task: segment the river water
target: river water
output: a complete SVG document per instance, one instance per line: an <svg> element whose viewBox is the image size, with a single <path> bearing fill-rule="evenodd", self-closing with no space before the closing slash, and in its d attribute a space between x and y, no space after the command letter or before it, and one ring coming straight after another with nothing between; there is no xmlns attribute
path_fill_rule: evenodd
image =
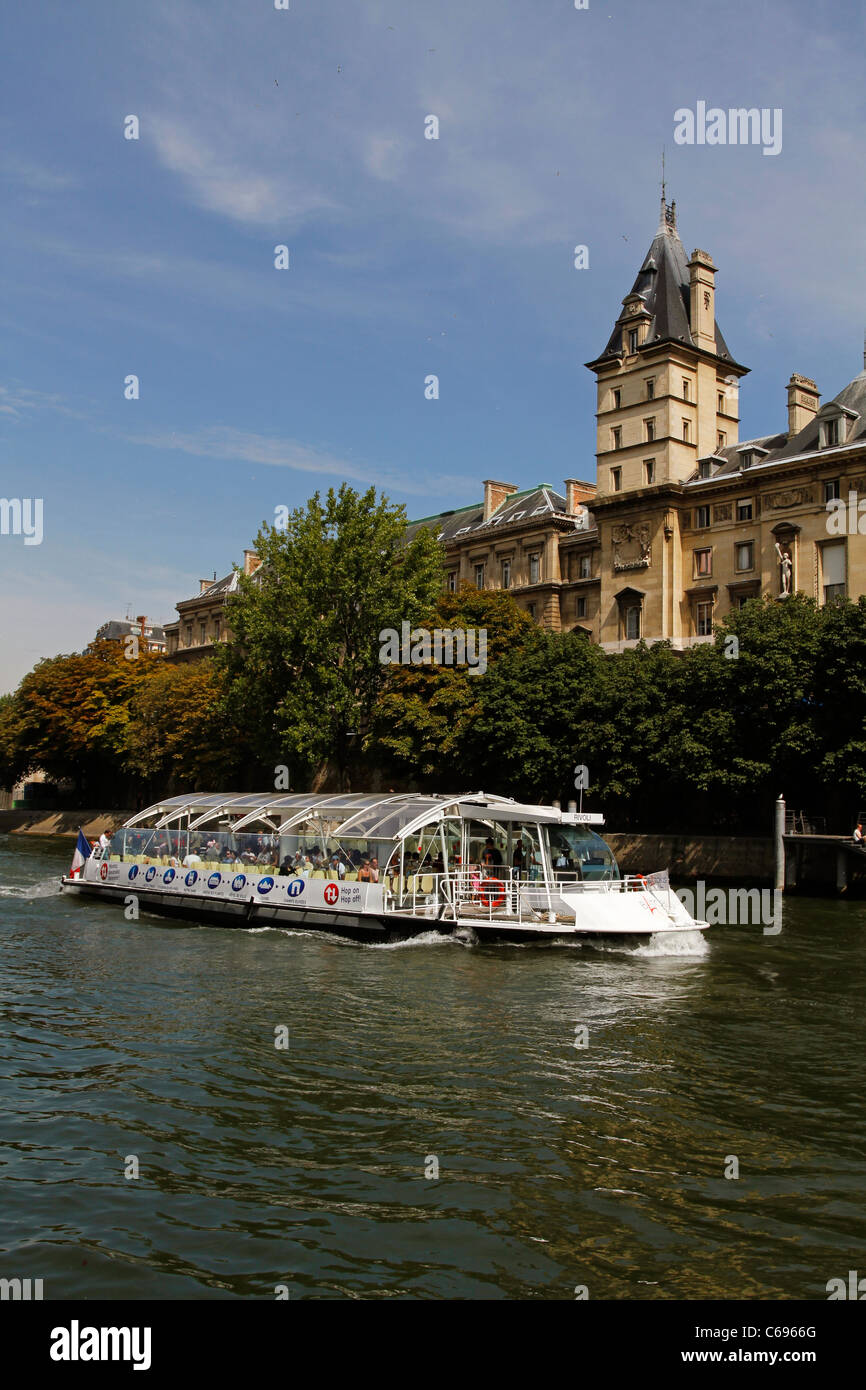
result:
<svg viewBox="0 0 866 1390"><path fill-rule="evenodd" d="M827 1280L866 1268L863 961L866 954L866 904L788 898L778 936L754 927L716 927L688 953L419 943L371 948L270 929L249 931L124 920L123 909L57 894L57 878L70 862L73 842L0 836L0 1198L0 1277L43 1278L45 1298L272 1298L279 1284L294 1298L569 1299L583 1286L591 1299L826 1298Z"/></svg>

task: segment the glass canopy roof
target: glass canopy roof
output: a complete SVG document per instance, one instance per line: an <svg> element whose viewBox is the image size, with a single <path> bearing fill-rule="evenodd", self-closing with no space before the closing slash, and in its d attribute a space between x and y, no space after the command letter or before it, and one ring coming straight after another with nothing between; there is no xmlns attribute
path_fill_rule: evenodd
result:
<svg viewBox="0 0 866 1390"><path fill-rule="evenodd" d="M292 825L315 819L328 822L332 836L358 839L399 840L423 824L435 823L447 815L469 818L490 818L550 821L571 820L570 814L563 814L558 807L521 805L512 799L482 793L444 794L420 793L274 793L196 793L170 797L140 812L126 822L127 827L147 823L157 827L183 821L194 827L218 820L227 821L235 829L263 821L286 832Z"/></svg>

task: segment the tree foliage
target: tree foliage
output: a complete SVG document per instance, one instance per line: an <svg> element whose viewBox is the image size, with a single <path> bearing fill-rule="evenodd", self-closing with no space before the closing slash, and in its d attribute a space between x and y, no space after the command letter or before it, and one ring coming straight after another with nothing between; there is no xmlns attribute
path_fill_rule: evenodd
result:
<svg viewBox="0 0 866 1390"><path fill-rule="evenodd" d="M252 576L239 575L238 591L228 602L227 619L236 640L219 651L217 660L227 679L227 709L250 737L262 763L290 763L296 783L333 763L342 784L351 758L363 748L372 710L386 672L380 661L380 631L414 624L429 610L442 584L441 549L432 534L422 527L407 544L405 510L394 506L372 488L361 495L344 483L337 493L331 488L323 502L318 493L304 506L289 514L284 528L263 524L254 544L263 564Z"/></svg>

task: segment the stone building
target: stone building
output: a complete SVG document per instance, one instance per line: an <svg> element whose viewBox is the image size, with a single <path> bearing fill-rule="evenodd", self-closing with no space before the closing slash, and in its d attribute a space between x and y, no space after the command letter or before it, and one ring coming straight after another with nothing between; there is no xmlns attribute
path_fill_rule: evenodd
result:
<svg viewBox="0 0 866 1390"><path fill-rule="evenodd" d="M139 615L134 619L110 620L100 626L95 635L95 641L111 641L124 642L126 638L133 635L138 639L140 649L151 652L164 653L166 649L165 629L157 624L150 623L145 615Z"/></svg>
<svg viewBox="0 0 866 1390"><path fill-rule="evenodd" d="M866 369L822 406L816 382L795 372L788 381L785 428L748 441L739 440L739 388L749 369L733 357L716 319L715 265L706 250L687 256L677 230L676 206L663 199L656 234L601 354L585 365L597 376L596 484L569 477L561 490L543 482L522 491L516 485L487 479L481 500L412 522L432 529L444 545L448 588L467 581L481 588L507 588L536 621L553 630L579 630L611 652L645 641L668 640L677 649L712 639L713 624L753 597L800 591L823 603L836 596L866 594L866 518L857 511L859 497L866 513ZM225 637L224 602L238 584L235 572L217 581L201 580L201 593L177 604L179 619L165 628L170 660L196 659ZM826 504L854 499L847 526L834 525ZM252 573L260 561L253 551L244 551L244 573Z"/></svg>
<svg viewBox="0 0 866 1390"><path fill-rule="evenodd" d="M211 653L213 642L224 641L231 635L225 620L225 607L227 599L237 588L237 570L233 571L219 580L200 579L200 592L194 597L177 602L178 620L165 626L168 659L178 662L196 660ZM258 556L252 550L244 550L243 573L249 575L257 569L260 562Z"/></svg>
<svg viewBox="0 0 866 1390"><path fill-rule="evenodd" d="M714 623L753 597L801 591L823 603L837 595L866 593L866 541L858 530L856 494L866 502L866 369L822 406L815 381L795 373L787 385L787 428L749 441L739 441L739 382L749 371L732 356L715 317L715 265L707 252L696 249L688 259L677 231L676 206L662 199L659 227L602 353L586 365L597 376L596 485L568 480L562 493L543 483L525 493L506 483L485 482L483 502L413 523L435 527L446 549L448 586L465 579L482 587L507 587L536 620L556 630L580 629L614 652L643 640L669 640L676 649L711 639ZM828 512L828 502L855 497L847 529Z"/></svg>

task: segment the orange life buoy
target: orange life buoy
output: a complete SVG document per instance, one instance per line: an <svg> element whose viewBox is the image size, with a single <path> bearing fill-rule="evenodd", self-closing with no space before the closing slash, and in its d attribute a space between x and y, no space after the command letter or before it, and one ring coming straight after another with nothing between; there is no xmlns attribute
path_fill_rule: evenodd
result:
<svg viewBox="0 0 866 1390"><path fill-rule="evenodd" d="M501 907L505 901L505 888L502 881L494 878L486 878L479 884L479 895L483 903L489 907Z"/></svg>

